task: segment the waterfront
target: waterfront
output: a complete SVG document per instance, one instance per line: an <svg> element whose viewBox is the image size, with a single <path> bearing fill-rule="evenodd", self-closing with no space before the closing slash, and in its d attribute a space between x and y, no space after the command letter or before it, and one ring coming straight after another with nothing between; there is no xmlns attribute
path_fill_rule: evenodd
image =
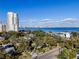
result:
<svg viewBox="0 0 79 59"><path fill-rule="evenodd" d="M48 31L53 32L78 32L79 30L79 28L73 27L74 28L69 27L71 28L67 27L69 28L59 27L57 28L19 28L19 30L32 30L30 31L41 30L46 32L50 32Z"/></svg>

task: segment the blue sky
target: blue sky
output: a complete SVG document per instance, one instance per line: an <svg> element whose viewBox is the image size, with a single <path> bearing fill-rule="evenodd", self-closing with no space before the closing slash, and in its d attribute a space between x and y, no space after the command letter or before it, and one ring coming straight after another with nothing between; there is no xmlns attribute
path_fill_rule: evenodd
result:
<svg viewBox="0 0 79 59"><path fill-rule="evenodd" d="M18 13L20 21L20 25L27 26L39 26L48 27L46 26L55 27L79 27L79 23L78 25L79 21L79 0L0 0L0 21L6 22L7 20L7 12L10 11Z"/></svg>

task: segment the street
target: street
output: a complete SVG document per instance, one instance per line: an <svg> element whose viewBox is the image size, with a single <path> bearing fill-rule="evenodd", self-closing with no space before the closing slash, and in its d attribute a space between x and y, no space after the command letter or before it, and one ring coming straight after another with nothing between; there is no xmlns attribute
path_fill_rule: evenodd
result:
<svg viewBox="0 0 79 59"><path fill-rule="evenodd" d="M59 47L55 48L52 50L46 53L39 56L38 57L37 59L57 59L57 55L59 54L59 48L57 48Z"/></svg>

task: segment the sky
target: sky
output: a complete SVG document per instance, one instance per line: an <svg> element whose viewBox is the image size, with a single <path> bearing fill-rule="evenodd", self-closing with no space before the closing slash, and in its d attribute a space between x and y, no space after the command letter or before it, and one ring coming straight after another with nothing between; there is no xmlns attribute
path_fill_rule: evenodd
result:
<svg viewBox="0 0 79 59"><path fill-rule="evenodd" d="M79 0L0 0L0 21L3 21L1 22L6 23L7 21L7 12L13 12L18 13L19 16L20 26L36 27L79 27Z"/></svg>

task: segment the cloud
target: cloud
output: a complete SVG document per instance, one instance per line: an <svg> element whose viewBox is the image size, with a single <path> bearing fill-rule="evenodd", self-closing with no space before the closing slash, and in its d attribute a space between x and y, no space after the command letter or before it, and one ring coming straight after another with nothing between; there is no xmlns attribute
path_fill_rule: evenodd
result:
<svg viewBox="0 0 79 59"><path fill-rule="evenodd" d="M75 18L66 18L61 20L57 19L30 19L24 20L20 20L20 22L71 22L69 23L74 22L79 22L79 19Z"/></svg>
<svg viewBox="0 0 79 59"><path fill-rule="evenodd" d="M39 22L41 20L35 19L26 19L25 20L21 20L19 21L24 23L27 22Z"/></svg>
<svg viewBox="0 0 79 59"><path fill-rule="evenodd" d="M40 22L61 22L72 23L77 23L75 22L79 23L79 19L73 18L68 18L61 20L57 19L59 20L55 19L44 19Z"/></svg>
<svg viewBox="0 0 79 59"><path fill-rule="evenodd" d="M71 23L79 23L79 19L73 18L67 18L63 20L61 20L62 22Z"/></svg>
<svg viewBox="0 0 79 59"><path fill-rule="evenodd" d="M27 26L47 26L56 27L54 26L59 27L63 26L64 28L64 26L66 27L70 26L71 27L79 26L78 23L79 23L79 19L75 18L67 18L63 19L34 19L22 20L19 22L26 23Z"/></svg>

